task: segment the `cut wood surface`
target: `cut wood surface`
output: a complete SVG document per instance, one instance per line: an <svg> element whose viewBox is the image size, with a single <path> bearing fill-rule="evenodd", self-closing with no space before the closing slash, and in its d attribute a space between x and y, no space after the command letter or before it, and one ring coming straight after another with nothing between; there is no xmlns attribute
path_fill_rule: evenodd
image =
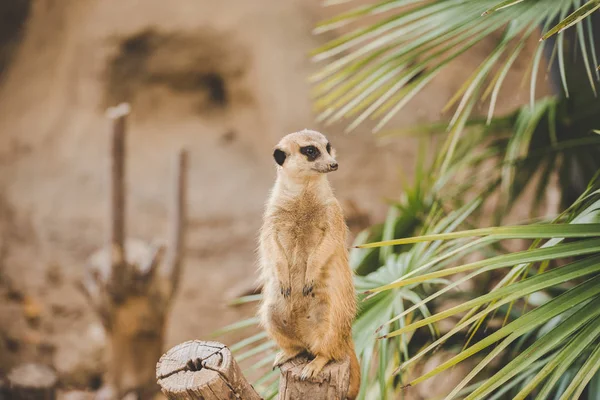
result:
<svg viewBox="0 0 600 400"><path fill-rule="evenodd" d="M261 400L260 396L245 378L230 351L225 345L217 342L193 340L175 346L161 357L156 367L156 378L164 394L171 400L223 400L227 399L248 400ZM350 370L350 360L328 363L316 378L309 380L301 380L302 369L311 361L305 356L299 356L281 366L281 374L279 388L279 400L345 400L349 388Z"/></svg>
<svg viewBox="0 0 600 400"><path fill-rule="evenodd" d="M244 376L228 348L221 343L195 340L182 343L171 349L161 357L156 367L156 376L163 393L171 400L223 400L228 399L251 400L260 400L261 398Z"/></svg>
<svg viewBox="0 0 600 400"><path fill-rule="evenodd" d="M304 356L299 356L281 366L281 375L279 387L279 400L299 400L303 399L320 400L345 400L349 388L350 370L350 363L347 359L340 362L333 362L326 365L318 376L310 380L301 380L301 374L303 369L310 360Z"/></svg>
<svg viewBox="0 0 600 400"><path fill-rule="evenodd" d="M56 397L56 389L57 377L53 370L46 366L38 364L24 364L13 369L8 376L8 387L4 389L8 395L7 399L16 400L54 400Z"/></svg>

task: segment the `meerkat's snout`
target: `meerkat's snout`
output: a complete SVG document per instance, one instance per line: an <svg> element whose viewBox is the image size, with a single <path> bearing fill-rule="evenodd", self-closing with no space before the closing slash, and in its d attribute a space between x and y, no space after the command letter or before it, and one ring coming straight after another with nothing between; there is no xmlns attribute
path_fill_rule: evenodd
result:
<svg viewBox="0 0 600 400"><path fill-rule="evenodd" d="M339 166L336 160L331 153L332 152L331 147L329 143L327 143L326 148L327 150L323 151L319 150L319 146L308 146L300 148L300 153L306 155L307 161L313 171L320 173L328 173L337 170ZM304 149L308 148L308 150Z"/></svg>
<svg viewBox="0 0 600 400"><path fill-rule="evenodd" d="M336 171L338 168L338 163L334 160L324 166L324 168L318 168L317 171L322 173L326 173Z"/></svg>
<svg viewBox="0 0 600 400"><path fill-rule="evenodd" d="M339 165L334 156L335 154L334 149L333 151L330 144L328 141L326 148L326 152L323 157L323 163L324 163L326 167L326 171L324 171L325 173L335 171L337 170Z"/></svg>

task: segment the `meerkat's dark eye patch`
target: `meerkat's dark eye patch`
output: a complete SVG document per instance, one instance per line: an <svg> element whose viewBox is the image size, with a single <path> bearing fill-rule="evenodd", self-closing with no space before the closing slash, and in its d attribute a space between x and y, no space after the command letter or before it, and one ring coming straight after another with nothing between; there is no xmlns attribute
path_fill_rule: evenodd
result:
<svg viewBox="0 0 600 400"><path fill-rule="evenodd" d="M274 158L278 165L282 166L286 158L286 153L279 149L275 149L273 155Z"/></svg>
<svg viewBox="0 0 600 400"><path fill-rule="evenodd" d="M309 146L301 147L300 150L301 154L307 156L308 161L313 161L317 159L320 155L320 153L319 149L314 146L310 145Z"/></svg>
<svg viewBox="0 0 600 400"><path fill-rule="evenodd" d="M328 154L331 154L331 144L328 142L326 146L326 150Z"/></svg>

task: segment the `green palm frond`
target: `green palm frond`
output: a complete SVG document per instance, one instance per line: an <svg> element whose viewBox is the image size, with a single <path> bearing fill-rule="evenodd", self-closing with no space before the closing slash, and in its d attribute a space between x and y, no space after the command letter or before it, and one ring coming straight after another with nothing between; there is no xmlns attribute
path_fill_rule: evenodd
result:
<svg viewBox="0 0 600 400"><path fill-rule="evenodd" d="M503 30L504 34L490 54L473 72L449 102L446 108L455 107L448 130L458 137L476 102L490 95L489 116L493 114L500 89L513 63L520 55L526 41L541 27L549 32L544 38L556 33L560 39L553 45L563 79L565 75L563 30L581 21L600 6L597 0L592 0L580 8L579 0L511 0L500 2L496 0L384 0L369 6L361 6L320 23L316 29L317 33L329 31L346 25L354 27L349 32L325 44L312 53L314 62L328 61L312 78L319 119L331 123L346 119L349 132L368 119L379 119L373 131L380 131L407 103L436 77L447 65L478 43L499 30ZM593 27L588 20L585 30L579 23L577 36L587 71L596 70ZM540 62L546 43L542 41L535 50L531 68L531 102L533 106L536 95L535 79L540 71ZM552 21L564 20L553 28ZM376 22L362 23L378 16ZM591 88L595 87L594 79L590 79Z"/></svg>
<svg viewBox="0 0 600 400"><path fill-rule="evenodd" d="M496 159L497 163L482 174L473 174L473 180L500 180L501 197L497 209L499 218L506 213L517 202L536 176L541 177L536 183L534 200L531 204L532 211L539 208L553 173L558 170L564 197L562 202L565 206L572 202L571 193L581 193L581 187L574 187L574 176L579 175L581 181L589 182L595 172L600 169L600 138L594 134L594 128L600 124L600 100L578 95L569 99L550 97L539 99L532 108L525 106L505 116L493 119L489 126L484 119L471 119L462 138L462 149L458 149L449 161L456 168L470 168L474 167L464 160L466 154L479 153L484 160ZM408 134L406 129L389 129L381 133L382 138L388 140ZM433 134L444 132L444 124L436 124L417 127L422 133ZM439 161L445 159L446 155L442 154ZM500 223L501 219L497 219L495 223ZM472 168L477 172L479 168Z"/></svg>
<svg viewBox="0 0 600 400"><path fill-rule="evenodd" d="M578 398L599 368L597 349L600 343L600 257L600 180L596 179L594 183L573 206L565 217L568 223L550 224L533 224L517 227L503 227L443 234L436 234L373 244L375 246L415 243L415 247L424 243L486 235L488 239L527 238L553 238L545 244L518 253L504 254L472 263L415 276L407 273L395 282L372 290L376 293L399 289L406 286L413 287L420 282L465 271L515 265L514 269L523 270L525 265L535 266L542 262L577 256L576 261L547 270L535 272L528 278L499 287L486 294L444 311L411 323L383 336L386 340L412 333L418 328L429 325L453 315L487 305L483 310L468 314L457 326L403 363L400 371L424 356L471 324L475 323L496 309L532 294L555 288L567 288L562 293L514 320L425 374L411 381L409 385L417 384L480 352L489 352L446 398L451 400L496 358L500 358L516 342L541 327L546 327L545 331L529 345L525 346L494 374L481 382L465 399L486 399L513 379L519 378L533 363L544 359L530 378L523 381L514 397L522 399L537 390L539 399L545 399L551 391L557 392L556 384L570 367L577 370L571 383L560 391L562 398ZM434 295L417 304L424 305L438 296ZM564 242L570 236L572 241ZM559 317L559 323L552 322ZM570 339L574 336L582 340Z"/></svg>
<svg viewBox="0 0 600 400"><path fill-rule="evenodd" d="M553 35L561 32L569 28L578 23L588 16L593 12L600 9L600 0L590 0L556 25L545 34L544 34L540 40L545 40Z"/></svg>

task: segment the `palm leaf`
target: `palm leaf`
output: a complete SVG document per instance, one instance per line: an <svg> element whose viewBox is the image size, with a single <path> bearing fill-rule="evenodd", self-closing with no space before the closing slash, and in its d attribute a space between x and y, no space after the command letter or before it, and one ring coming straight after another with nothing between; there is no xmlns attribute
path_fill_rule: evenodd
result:
<svg viewBox="0 0 600 400"><path fill-rule="evenodd" d="M593 352L586 361L581 369L573 379L570 384L562 395L560 400L576 399L579 398L587 384L600 368L600 345L597 345Z"/></svg>
<svg viewBox="0 0 600 400"><path fill-rule="evenodd" d="M514 376L521 372L534 361L541 357L558 346L571 335L575 333L587 324L598 324L600 320L598 316L600 313L600 296L596 299L568 318L550 332L537 341L504 367L484 384L479 387L464 400L472 400L478 398L484 398L497 388Z"/></svg>
<svg viewBox="0 0 600 400"><path fill-rule="evenodd" d="M496 308L515 299L521 298L528 294L583 276L593 274L600 271L600 258L596 257L592 257L582 261L576 262L567 266L549 271L518 282L446 310L435 315L413 323L405 327L385 335L385 337L391 337L399 335L459 313L489 302L501 299L494 307Z"/></svg>
<svg viewBox="0 0 600 400"><path fill-rule="evenodd" d="M535 1L509 0L501 2L486 0L476 2L456 0L438 1L392 1L388 0L350 10L320 24L317 33L351 23L359 25L364 18L385 13L386 17L363 27L359 27L319 47L312 53L314 61L328 63L310 79L315 83L316 106L322 111L320 119L329 123L351 118L347 130L351 131L369 118L379 119L373 132L380 131L401 109L436 77L450 62L499 29L505 29L504 37L455 94L449 104L458 104L450 128L464 116L467 120L472 112L471 99L477 100L477 94L493 69L501 71L494 80L494 96L489 109L493 110L503 81L520 52L520 48L537 27L544 24L547 29L555 18L559 17L564 20L547 33L552 34L581 21L597 8L598 0L592 0L567 17L567 12L578 3L574 0L543 0ZM535 91L535 78L539 69L544 43L536 49L532 66L531 97L533 103ZM561 35L555 49L563 78L565 74L563 51L565 51L563 39ZM589 58L584 36L578 39L588 66L596 58L594 50ZM503 60L502 55L515 39L518 48ZM477 17L482 13L487 16L482 19ZM591 41L594 35L588 35Z"/></svg>
<svg viewBox="0 0 600 400"><path fill-rule="evenodd" d="M547 303L531 311L490 335L476 344L418 378L411 381L409 385L415 385L451 367L488 347L499 340L510 335L519 336L531 330L558 315L581 303L589 300L600 293L600 278L592 278L584 283L553 299Z"/></svg>
<svg viewBox="0 0 600 400"><path fill-rule="evenodd" d="M436 234L384 241L365 244L356 246L360 248L368 248L406 244L439 240L444 240L471 237L487 237L497 239L513 239L556 238L570 238L595 237L600 236L600 224L581 224L577 225L567 224L550 224L544 225L508 226L501 227L483 228L465 231Z"/></svg>
<svg viewBox="0 0 600 400"><path fill-rule="evenodd" d="M553 372L552 378L548 379L536 397L541 400L548 395L558 380L575 360L600 336L600 323L589 324L570 340L566 346L552 358L552 360L545 365L535 377L524 386L513 400L523 400Z"/></svg>
<svg viewBox="0 0 600 400"><path fill-rule="evenodd" d="M600 8L600 0L591 0L579 8L560 22L558 24L545 34L541 37L540 41L547 39L553 35L561 32L568 28L573 26L581 21L592 13Z"/></svg>
<svg viewBox="0 0 600 400"><path fill-rule="evenodd" d="M506 0L496 5L485 11L482 15L483 16L491 13L492 12L517 4L525 0Z"/></svg>

